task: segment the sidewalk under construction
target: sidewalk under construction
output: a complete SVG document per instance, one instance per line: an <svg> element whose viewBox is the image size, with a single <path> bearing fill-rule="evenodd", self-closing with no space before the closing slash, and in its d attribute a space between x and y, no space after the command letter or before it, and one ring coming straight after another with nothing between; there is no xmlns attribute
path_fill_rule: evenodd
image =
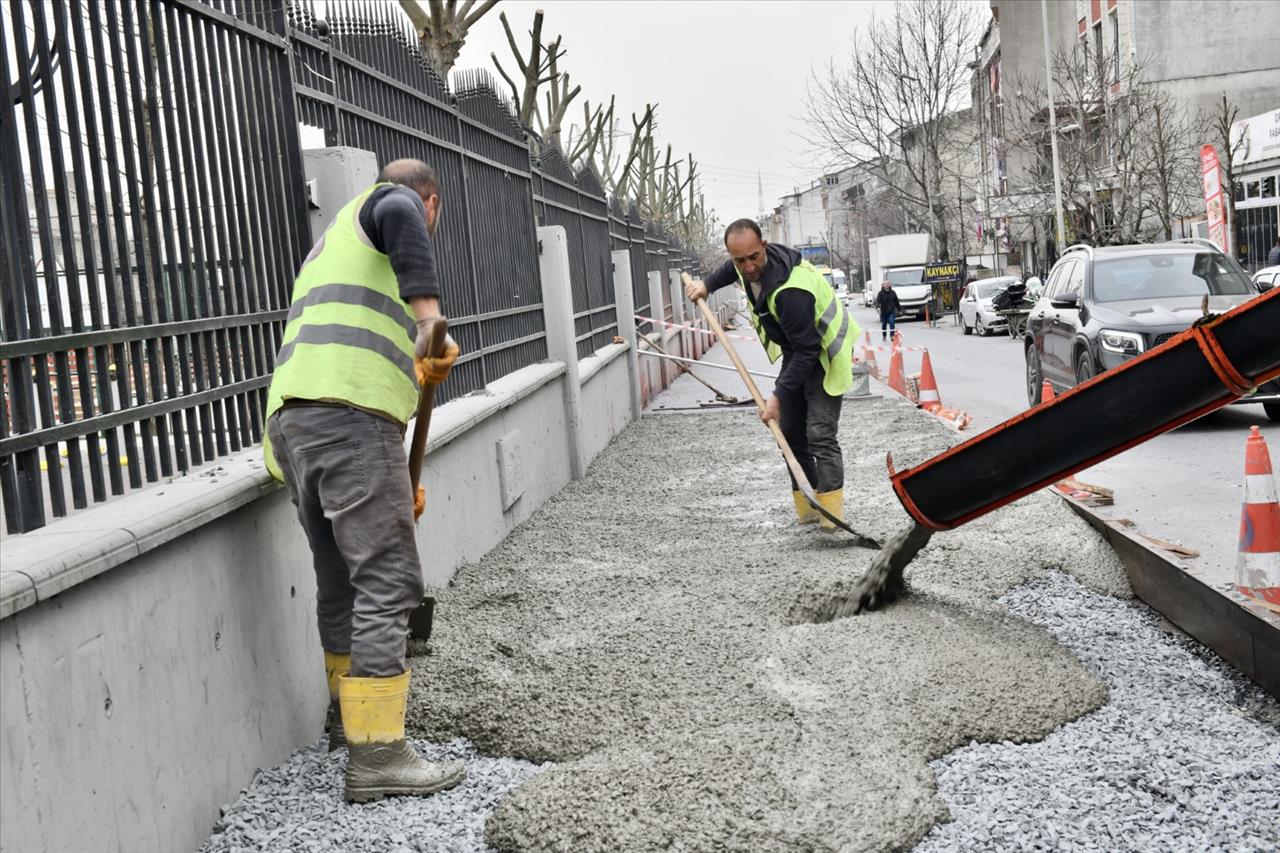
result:
<svg viewBox="0 0 1280 853"><path fill-rule="evenodd" d="M343 804L339 787L323 783L333 758L314 746L257 779L221 820L205 849L230 850L266 837L326 849L435 849L446 839L461 849L540 850L859 850L1125 843L1261 850L1273 829L1258 803L1280 801L1280 710L1272 699L1131 600L1123 565L1101 537L1053 495L1041 491L933 541L911 565L909 597L885 611L815 626L802 620L810 604L857 579L873 553L794 525L782 462L752 411L695 411L712 393L684 376L576 480L440 594L431 642L416 648L410 722L415 734L467 758L473 781L429 801L387 800L377 810ZM887 537L905 519L882 468L887 449L907 467L957 442L955 431L893 396L845 402L842 423L850 520L875 537ZM743 391L733 375L705 372L728 395ZM770 370L757 348L745 350L753 370ZM728 363L715 348L705 358Z"/></svg>

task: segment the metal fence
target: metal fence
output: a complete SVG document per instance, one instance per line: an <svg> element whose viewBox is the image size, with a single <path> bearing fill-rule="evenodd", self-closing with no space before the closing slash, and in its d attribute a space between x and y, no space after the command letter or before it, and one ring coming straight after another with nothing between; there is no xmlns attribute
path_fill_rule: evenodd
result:
<svg viewBox="0 0 1280 853"><path fill-rule="evenodd" d="M51 3L20 0L6 5L0 24L0 205L5 250L0 295L0 354L4 389L0 433L0 485L7 529L16 533L42 526L46 519L180 472L261 440L263 398L272 372L292 277L310 242L293 98L289 97L289 62L283 6L263 4L57 0Z"/></svg>
<svg viewBox="0 0 1280 853"><path fill-rule="evenodd" d="M484 72L460 72L452 89L424 63L408 18L392 3L252 0L13 0L0 13L0 227L5 246L0 285L0 369L4 390L0 424L0 491L8 533L19 532L260 442L265 396L281 339L294 274L311 244L300 134L373 151L380 161L415 156L436 166L445 201L436 243L444 305L463 354L437 398L441 403L547 357L535 225L560 223L568 232L578 355L587 356L617 333L610 251L630 250L637 312L650 311L646 271L660 270L666 287L672 241L633 209L624 216L590 172L574 173L555 150L539 150L531 160L528 136Z"/></svg>
<svg viewBox="0 0 1280 853"><path fill-rule="evenodd" d="M534 185L534 193L539 225L563 225L567 236L574 315L576 348L579 358L588 356L612 340L617 333L612 277L611 244L606 195L593 173L586 169L575 174L557 149L548 148L538 153Z"/></svg>

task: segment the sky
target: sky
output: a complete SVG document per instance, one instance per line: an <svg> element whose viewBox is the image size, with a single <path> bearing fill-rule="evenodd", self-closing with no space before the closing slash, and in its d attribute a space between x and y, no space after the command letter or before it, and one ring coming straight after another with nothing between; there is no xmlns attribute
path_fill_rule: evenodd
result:
<svg viewBox="0 0 1280 853"><path fill-rule="evenodd" d="M544 9L543 43L563 34L561 68L583 87L568 114L581 124L583 99L608 102L610 95L617 95L616 114L629 131L631 112L642 113L646 102L658 102L659 142L673 144L676 157L692 153L701 166L708 207L716 210L722 223L759 214L757 169L763 182L765 210L771 210L781 197L821 177L824 164L812 156L801 138L805 89L811 70L851 54L855 28L892 11L892 3L882 0L844 3L837 0L736 1L599 0L503 0L471 30L456 67L494 69L490 54L495 51L510 74L514 64L498 13L504 10L522 48L526 48L535 9Z"/></svg>

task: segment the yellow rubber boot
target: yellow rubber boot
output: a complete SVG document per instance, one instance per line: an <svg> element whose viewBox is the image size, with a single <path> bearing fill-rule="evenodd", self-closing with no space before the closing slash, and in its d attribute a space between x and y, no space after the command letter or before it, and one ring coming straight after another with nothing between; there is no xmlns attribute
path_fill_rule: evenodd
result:
<svg viewBox="0 0 1280 853"><path fill-rule="evenodd" d="M328 749L332 751L347 746L339 701L339 679L349 674L351 667L351 655L334 653L326 650L324 654L326 673L330 698L330 702L326 727L329 736Z"/></svg>
<svg viewBox="0 0 1280 853"><path fill-rule="evenodd" d="M798 490L793 490L793 497L794 502L799 524L806 525L817 523L821 516L809 503L802 492Z"/></svg>
<svg viewBox="0 0 1280 853"><path fill-rule="evenodd" d="M457 761L436 764L423 760L405 739L404 728L410 673L389 677L360 677L344 676L339 679L339 696L349 752L345 781L345 799L350 802L369 802L395 795L429 795L456 785L465 777L464 765Z"/></svg>
<svg viewBox="0 0 1280 853"><path fill-rule="evenodd" d="M832 491L815 493L818 501L825 510L833 516L843 521L844 515L843 487ZM820 529L823 533L832 534L838 529L834 523L824 516L819 515Z"/></svg>

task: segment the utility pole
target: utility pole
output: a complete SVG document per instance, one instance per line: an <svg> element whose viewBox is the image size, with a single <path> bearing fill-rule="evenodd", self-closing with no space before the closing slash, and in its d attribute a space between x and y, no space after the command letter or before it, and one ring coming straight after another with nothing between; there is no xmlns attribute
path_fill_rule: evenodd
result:
<svg viewBox="0 0 1280 853"><path fill-rule="evenodd" d="M758 205L759 215L762 219L764 215L764 202L762 178L760 171L758 167L757 177L758 189Z"/></svg>
<svg viewBox="0 0 1280 853"><path fill-rule="evenodd" d="M1058 133L1056 123L1055 97L1050 58L1050 43L1048 31L1048 14L1046 0L1041 0L1041 5L1048 100L1052 157L1054 181L1056 213L1057 243L1056 252L1060 255L1065 247L1065 235L1058 140Z"/></svg>

